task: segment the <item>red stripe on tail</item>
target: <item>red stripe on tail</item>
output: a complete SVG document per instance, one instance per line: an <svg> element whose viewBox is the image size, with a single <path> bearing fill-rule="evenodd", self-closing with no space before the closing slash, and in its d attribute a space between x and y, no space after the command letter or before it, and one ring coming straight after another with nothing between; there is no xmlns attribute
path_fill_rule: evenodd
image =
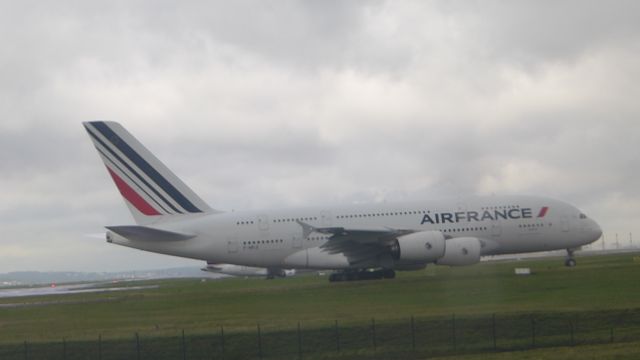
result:
<svg viewBox="0 0 640 360"><path fill-rule="evenodd" d="M545 216L548 210L548 207L544 206L546 207L542 207L538 215L538 218L541 218Z"/></svg>
<svg viewBox="0 0 640 360"><path fill-rule="evenodd" d="M162 215L148 203L134 190L124 181L115 173L107 166L108 171L115 183L123 197L133 205L143 214L149 216Z"/></svg>

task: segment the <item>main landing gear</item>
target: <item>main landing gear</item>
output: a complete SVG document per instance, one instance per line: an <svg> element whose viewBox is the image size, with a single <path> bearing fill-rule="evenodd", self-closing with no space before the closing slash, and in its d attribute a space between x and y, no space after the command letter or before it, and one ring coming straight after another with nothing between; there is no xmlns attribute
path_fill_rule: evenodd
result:
<svg viewBox="0 0 640 360"><path fill-rule="evenodd" d="M351 281L368 280L387 279L391 279L395 278L395 271L391 269L382 269L371 271L367 269L362 269L358 270L347 270L334 273L330 275L329 280L331 282Z"/></svg>
<svg viewBox="0 0 640 360"><path fill-rule="evenodd" d="M576 261L574 258L574 253L575 249L567 249L567 256L565 260L565 266L568 267L575 267L576 265Z"/></svg>

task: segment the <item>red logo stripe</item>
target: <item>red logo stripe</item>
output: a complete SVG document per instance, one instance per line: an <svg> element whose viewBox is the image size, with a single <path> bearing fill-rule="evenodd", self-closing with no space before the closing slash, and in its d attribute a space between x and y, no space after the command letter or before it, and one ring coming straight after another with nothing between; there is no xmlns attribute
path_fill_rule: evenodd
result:
<svg viewBox="0 0 640 360"><path fill-rule="evenodd" d="M544 206L546 207L542 207L538 215L538 218L541 218L545 216L548 210L548 207Z"/></svg>
<svg viewBox="0 0 640 360"><path fill-rule="evenodd" d="M138 209L142 214L150 216L161 215L159 212L148 203L134 190L114 172L107 166L108 171L115 183L123 197Z"/></svg>

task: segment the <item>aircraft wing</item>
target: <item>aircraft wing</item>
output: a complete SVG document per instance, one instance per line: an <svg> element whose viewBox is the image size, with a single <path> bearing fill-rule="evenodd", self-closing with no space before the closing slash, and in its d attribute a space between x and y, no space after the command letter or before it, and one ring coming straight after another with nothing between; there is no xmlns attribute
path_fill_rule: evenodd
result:
<svg viewBox="0 0 640 360"><path fill-rule="evenodd" d="M306 238L313 232L329 235L332 235L329 240L347 241L354 242L359 244L386 245L392 240L400 236L416 232L413 230L407 230L395 229L387 227L346 228L344 227L315 227L301 221L296 221L303 227L303 237Z"/></svg>
<svg viewBox="0 0 640 360"><path fill-rule="evenodd" d="M303 227L303 237L305 238L314 232L327 235L331 235L326 243L319 247L331 254L343 253L349 260L352 264L365 261L388 251L388 247L397 237L415 232L414 230L404 230L385 227L352 228L336 227L315 227L301 221L297 221Z"/></svg>

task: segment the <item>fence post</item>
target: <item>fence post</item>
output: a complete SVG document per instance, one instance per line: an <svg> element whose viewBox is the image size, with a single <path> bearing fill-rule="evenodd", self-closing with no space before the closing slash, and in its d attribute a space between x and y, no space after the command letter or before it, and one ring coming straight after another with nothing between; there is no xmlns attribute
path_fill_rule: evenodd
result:
<svg viewBox="0 0 640 360"><path fill-rule="evenodd" d="M66 339L64 336L62 340L63 344L62 344L63 346L63 360L66 360Z"/></svg>
<svg viewBox="0 0 640 360"><path fill-rule="evenodd" d="M610 342L613 343L614 341L614 329L612 326L610 329Z"/></svg>
<svg viewBox="0 0 640 360"><path fill-rule="evenodd" d="M300 322L298 322L297 330L298 340L298 358L301 359L302 359L302 342L301 329Z"/></svg>
<svg viewBox="0 0 640 360"><path fill-rule="evenodd" d="M24 341L24 359L27 360L28 360L28 346L27 341Z"/></svg>
<svg viewBox="0 0 640 360"><path fill-rule="evenodd" d="M335 329L336 347L336 351L339 352L340 352L340 336L339 331L338 320L335 320Z"/></svg>
<svg viewBox="0 0 640 360"><path fill-rule="evenodd" d="M185 332L183 328L182 333L182 350L183 360L186 360L186 347Z"/></svg>
<svg viewBox="0 0 640 360"><path fill-rule="evenodd" d="M221 347L222 357L224 360L225 350L225 341L224 328L225 327L221 326Z"/></svg>
<svg viewBox="0 0 640 360"><path fill-rule="evenodd" d="M575 345L574 338L574 328L573 321L571 320L569 320L570 328L570 334L571 346L573 346Z"/></svg>
<svg viewBox="0 0 640 360"><path fill-rule="evenodd" d="M535 331L535 321L533 315L530 315L531 326L531 330L532 342L531 346L534 347L536 346L535 339L536 334Z"/></svg>
<svg viewBox="0 0 640 360"><path fill-rule="evenodd" d="M456 332L456 327L455 314L452 314L452 342L454 353L457 349Z"/></svg>
<svg viewBox="0 0 640 360"><path fill-rule="evenodd" d="M492 318L492 331L493 343L493 347L494 351L497 350L497 346L496 331L496 315L497 314L493 313Z"/></svg>
<svg viewBox="0 0 640 360"><path fill-rule="evenodd" d="M262 358L262 350L261 337L261 333L260 324L257 324L258 343L258 355L261 360Z"/></svg>
<svg viewBox="0 0 640 360"><path fill-rule="evenodd" d="M136 355L137 353L136 359L139 360L140 360L140 344L139 335L136 331L135 335L136 343Z"/></svg>
<svg viewBox="0 0 640 360"><path fill-rule="evenodd" d="M372 336L372 341L374 350L375 352L377 348L376 335L376 329L375 318L372 318L371 332Z"/></svg>
<svg viewBox="0 0 640 360"><path fill-rule="evenodd" d="M414 316L411 316L411 334L412 346L412 350L415 350L415 327Z"/></svg>
<svg viewBox="0 0 640 360"><path fill-rule="evenodd" d="M99 334L98 341L98 360L102 360L102 347L101 334Z"/></svg>

